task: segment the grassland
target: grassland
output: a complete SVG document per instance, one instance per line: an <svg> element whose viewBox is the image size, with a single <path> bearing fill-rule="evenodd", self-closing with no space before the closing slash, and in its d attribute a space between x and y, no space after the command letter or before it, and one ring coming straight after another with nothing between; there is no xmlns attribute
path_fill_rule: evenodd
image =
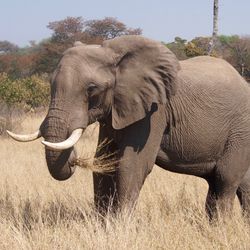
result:
<svg viewBox="0 0 250 250"><path fill-rule="evenodd" d="M213 224L209 224L204 211L204 203L207 190L207 185L203 180L189 176L175 174L162 170L156 166L146 181L140 196L136 210L131 216L125 213L116 218L108 217L107 226L103 227L98 217L93 210L93 192L91 171L79 168L70 180L63 182L54 181L48 173L45 161L44 148L39 141L24 144L1 138L0 158L1 162L0 189L0 249L106 249L171 249L250 249L250 227L246 220L241 216L238 201L235 201L234 215L225 222L219 221ZM82 157L92 157L95 147L97 130L92 127L76 148ZM37 128L43 117L26 117L23 122L21 132L31 131Z"/></svg>

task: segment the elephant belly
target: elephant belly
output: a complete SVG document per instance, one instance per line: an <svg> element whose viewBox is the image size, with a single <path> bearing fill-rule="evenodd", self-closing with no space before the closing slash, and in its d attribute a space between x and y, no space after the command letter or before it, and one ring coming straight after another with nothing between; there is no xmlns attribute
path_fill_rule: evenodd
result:
<svg viewBox="0 0 250 250"><path fill-rule="evenodd" d="M205 177L209 175L213 170L216 164L216 162L215 161L211 161L195 162L194 163L190 162L180 162L173 160L171 160L167 154L161 150L158 153L155 164L164 169L172 172L184 174L193 175L201 177Z"/></svg>
<svg viewBox="0 0 250 250"><path fill-rule="evenodd" d="M204 177L210 174L213 170L218 160L222 157L227 140L227 131L220 130L216 125L208 127L201 123L196 130L190 121L187 119L184 125L180 124L170 129L163 135L159 151L157 155L156 164L165 169L174 172ZM197 124L199 121L197 118Z"/></svg>

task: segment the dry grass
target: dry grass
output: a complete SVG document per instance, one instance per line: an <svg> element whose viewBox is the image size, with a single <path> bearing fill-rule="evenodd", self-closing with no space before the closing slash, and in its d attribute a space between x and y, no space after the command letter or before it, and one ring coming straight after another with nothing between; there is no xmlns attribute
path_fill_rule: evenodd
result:
<svg viewBox="0 0 250 250"><path fill-rule="evenodd" d="M250 228L246 221L241 217L238 203L234 202L236 206L234 216L226 222L219 222L212 225L207 221L204 211L204 204L207 188L206 182L194 177L174 174L155 167L145 184L141 193L137 208L134 214L129 216L125 213L116 218L109 218L105 229L93 210L93 192L91 172L79 168L70 180L63 182L55 181L50 177L45 164L44 149L39 141L25 144L18 143L8 139L1 139L1 148L0 152L1 164L0 193L0 249L108 249L250 249ZM78 151L83 158L91 159L95 148L97 131L93 132L89 131L87 136L78 146ZM24 119L24 132L36 129L42 118L32 118Z"/></svg>

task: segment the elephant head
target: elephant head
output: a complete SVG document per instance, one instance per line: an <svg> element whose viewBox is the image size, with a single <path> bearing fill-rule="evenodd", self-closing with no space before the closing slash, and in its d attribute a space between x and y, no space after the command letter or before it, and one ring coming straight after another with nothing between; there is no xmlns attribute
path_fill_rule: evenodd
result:
<svg viewBox="0 0 250 250"><path fill-rule="evenodd" d="M151 109L153 103L166 104L168 100L176 91L176 83L175 79L180 66L175 56L163 44L138 36L125 36L105 41L101 46L93 45L85 45L78 42L71 48L66 51L53 75L51 82L51 100L48 113L40 128L40 132L31 135L30 139L34 139L42 135L45 139L47 165L52 176L60 181L69 178L73 173L75 167L73 163L76 156L74 149L74 145L79 138L86 127L91 123L97 120L105 120L110 119L113 129L120 130L144 118ZM23 137L10 133L15 139L25 141L29 140L29 136Z"/></svg>

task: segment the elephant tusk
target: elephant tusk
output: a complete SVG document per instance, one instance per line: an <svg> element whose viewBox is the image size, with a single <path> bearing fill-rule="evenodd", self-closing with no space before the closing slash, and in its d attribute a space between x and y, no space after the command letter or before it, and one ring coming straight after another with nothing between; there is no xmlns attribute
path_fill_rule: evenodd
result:
<svg viewBox="0 0 250 250"><path fill-rule="evenodd" d="M72 133L69 138L62 142L57 143L53 143L45 141L42 141L42 145L43 144L47 147L53 150L59 151L64 150L65 150L74 146L80 138L83 132L83 129L75 129Z"/></svg>
<svg viewBox="0 0 250 250"><path fill-rule="evenodd" d="M24 135L16 134L7 130L6 131L10 137L11 137L15 140L21 142L27 142L35 140L41 137L41 133L40 130L36 131L35 133L31 134Z"/></svg>

